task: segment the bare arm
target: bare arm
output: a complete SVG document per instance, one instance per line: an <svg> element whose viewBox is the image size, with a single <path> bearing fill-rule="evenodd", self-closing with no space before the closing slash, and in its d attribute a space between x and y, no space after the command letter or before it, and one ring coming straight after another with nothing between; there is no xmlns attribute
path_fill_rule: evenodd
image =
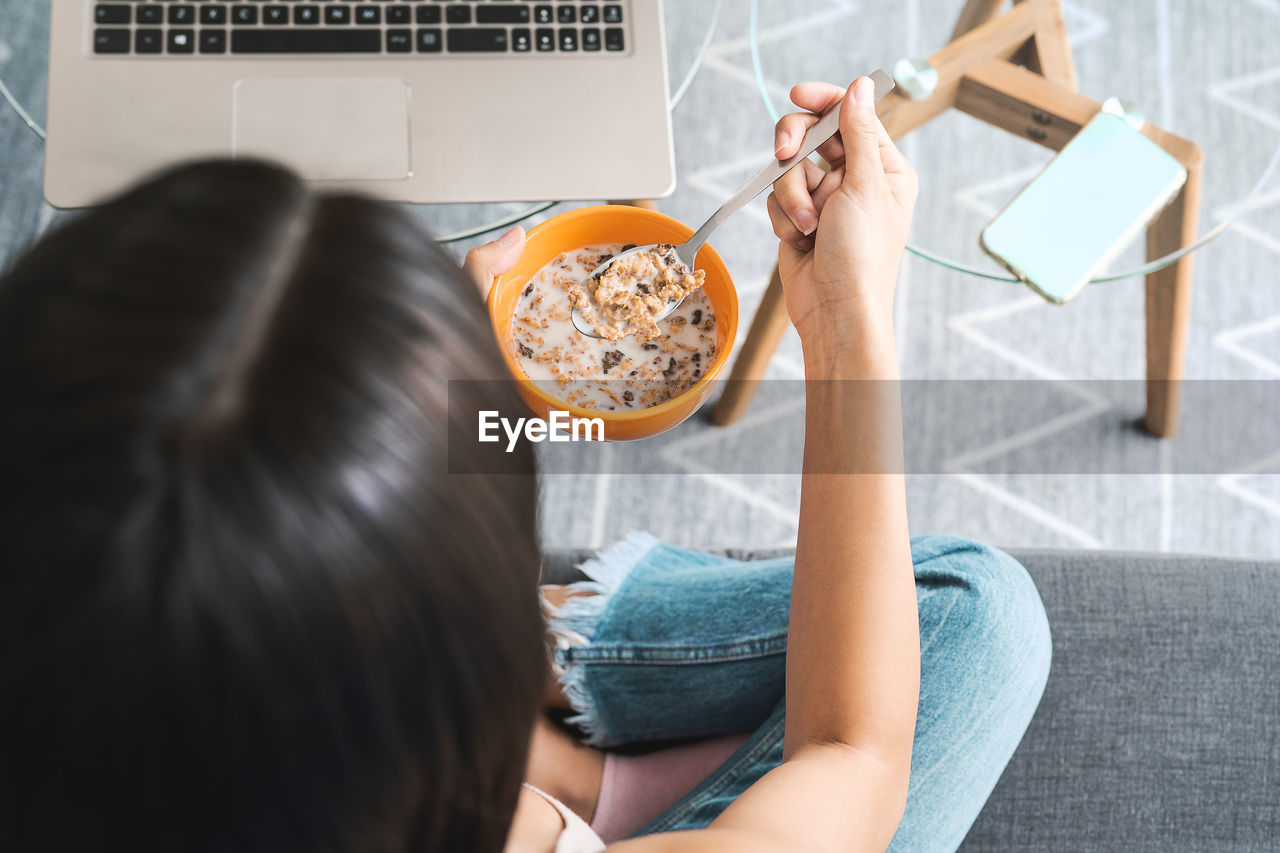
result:
<svg viewBox="0 0 1280 853"><path fill-rule="evenodd" d="M875 117L869 79L856 83L857 100L835 87L809 83L792 90L796 104L816 111L842 104L841 143L828 144L821 153L835 167L831 172L797 169L777 185L768 206L782 244L779 259L788 310L803 340L807 383L805 457L787 662L787 718L783 764L750 788L705 831L657 836L616 846L618 850L884 850L893 836L905 804L919 683L918 617L906 519L898 374L892 331L893 287L916 193L915 177ZM799 144L808 117L792 116L779 123L779 156L788 156Z"/></svg>
<svg viewBox="0 0 1280 853"><path fill-rule="evenodd" d="M918 697L919 659L916 598L908 540L902 467L901 421L894 353L866 344L850 348L823 375L830 379L812 382L807 397L805 469L788 642L786 756L811 743L846 743L895 764L909 759Z"/></svg>

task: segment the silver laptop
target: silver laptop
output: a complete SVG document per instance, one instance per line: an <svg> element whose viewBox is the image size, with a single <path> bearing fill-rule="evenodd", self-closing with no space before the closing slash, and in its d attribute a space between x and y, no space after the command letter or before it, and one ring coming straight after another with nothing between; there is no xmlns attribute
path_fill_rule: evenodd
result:
<svg viewBox="0 0 1280 853"><path fill-rule="evenodd" d="M90 205L161 166L198 157L263 157L283 162L320 185L361 190L387 199L414 202L464 202L563 199L640 199L666 196L675 186L661 0L75 0L52 0L45 195L58 208Z"/></svg>

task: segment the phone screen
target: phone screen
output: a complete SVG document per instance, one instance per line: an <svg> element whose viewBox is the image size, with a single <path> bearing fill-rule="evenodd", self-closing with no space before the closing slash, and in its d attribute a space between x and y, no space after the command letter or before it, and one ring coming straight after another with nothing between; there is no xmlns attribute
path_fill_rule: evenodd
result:
<svg viewBox="0 0 1280 853"><path fill-rule="evenodd" d="M1045 298L1059 304L1070 299L1165 207L1185 181L1186 171L1178 161L1120 117L1100 112L1073 138L1045 168L981 233L982 248Z"/></svg>

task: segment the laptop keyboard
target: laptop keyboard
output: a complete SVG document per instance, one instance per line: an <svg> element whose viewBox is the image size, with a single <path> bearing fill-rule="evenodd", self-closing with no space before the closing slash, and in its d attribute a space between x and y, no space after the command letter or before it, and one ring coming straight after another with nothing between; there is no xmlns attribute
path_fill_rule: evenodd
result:
<svg viewBox="0 0 1280 853"><path fill-rule="evenodd" d="M95 54L156 56L300 54L476 54L601 55L627 51L628 22L623 3L591 0L202 0L193 3L170 0L97 0L92 4L93 24L92 50Z"/></svg>

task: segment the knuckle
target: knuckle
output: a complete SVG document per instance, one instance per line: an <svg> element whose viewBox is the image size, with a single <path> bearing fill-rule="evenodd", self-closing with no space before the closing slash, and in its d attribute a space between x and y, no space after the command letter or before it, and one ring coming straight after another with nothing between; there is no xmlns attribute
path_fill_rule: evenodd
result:
<svg viewBox="0 0 1280 853"><path fill-rule="evenodd" d="M865 119L857 123L854 128L855 136L864 142L871 142L879 146L879 135L878 130L874 122L869 119Z"/></svg>
<svg viewBox="0 0 1280 853"><path fill-rule="evenodd" d="M796 179L801 177L796 169L791 171L775 185L775 192L779 201L783 204L784 208L802 203L808 199L807 189L802 181Z"/></svg>
<svg viewBox="0 0 1280 853"><path fill-rule="evenodd" d="M781 238L781 241L795 249L802 252L808 252L813 246L813 239L798 232L793 232Z"/></svg>
<svg viewBox="0 0 1280 853"><path fill-rule="evenodd" d="M783 187L778 190L777 196L780 208L784 211L789 211L801 202L795 187Z"/></svg>

